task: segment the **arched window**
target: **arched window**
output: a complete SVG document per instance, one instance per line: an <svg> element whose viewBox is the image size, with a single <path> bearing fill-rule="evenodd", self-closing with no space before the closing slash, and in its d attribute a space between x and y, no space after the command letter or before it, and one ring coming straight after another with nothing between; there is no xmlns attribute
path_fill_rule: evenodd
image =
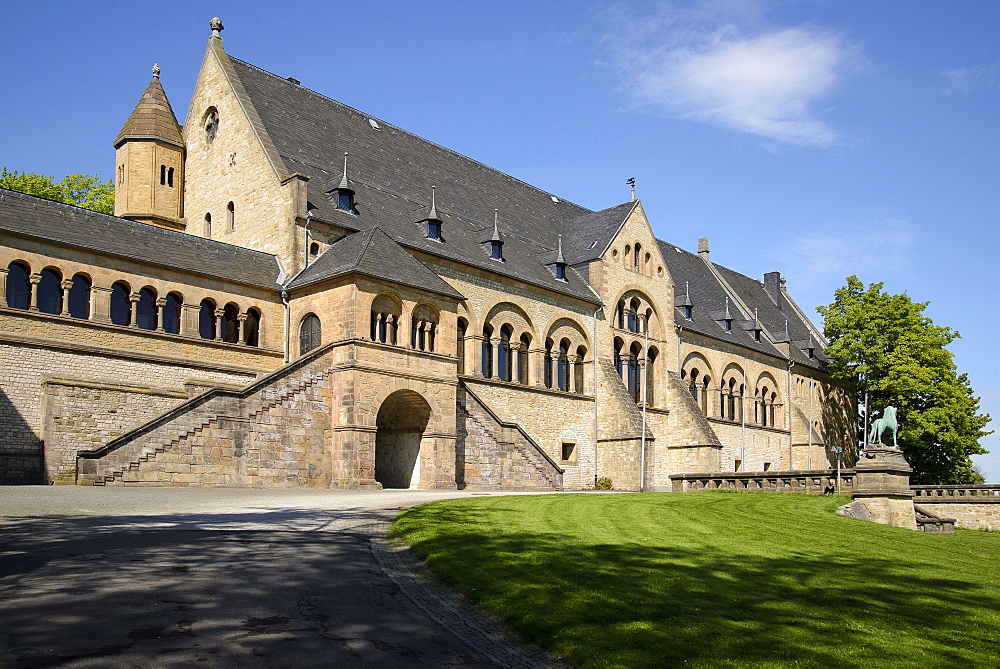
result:
<svg viewBox="0 0 1000 669"><path fill-rule="evenodd" d="M618 329L625 329L625 304L624 300L620 300L618 304L615 316Z"/></svg>
<svg viewBox="0 0 1000 669"><path fill-rule="evenodd" d="M699 389L698 378L700 373L698 369L692 369L688 377L688 387L696 403L700 405L699 396Z"/></svg>
<svg viewBox="0 0 1000 669"><path fill-rule="evenodd" d="M396 344L398 331L399 319L401 315L401 304L394 298L387 295L379 295L373 301L371 309L371 340L391 344Z"/></svg>
<svg viewBox="0 0 1000 669"><path fill-rule="evenodd" d="M72 285L69 292L69 311L71 317L81 319L89 319L90 315L90 305L92 284L89 278L82 274L76 274L72 279Z"/></svg>
<svg viewBox="0 0 1000 669"><path fill-rule="evenodd" d="M300 356L305 354L321 345L321 323L319 318L314 314L309 314L302 322L300 326L300 342L299 352Z"/></svg>
<svg viewBox="0 0 1000 669"><path fill-rule="evenodd" d="M214 301L206 298L200 302L199 319L199 334L201 338L206 339L215 340L217 333L217 326L215 313L216 307Z"/></svg>
<svg viewBox="0 0 1000 669"><path fill-rule="evenodd" d="M319 244L316 242L311 242L309 249L309 254L312 256L316 256L319 252Z"/></svg>
<svg viewBox="0 0 1000 669"><path fill-rule="evenodd" d="M636 298L634 298L629 302L628 315L628 331L635 333L641 333L640 301Z"/></svg>
<svg viewBox="0 0 1000 669"><path fill-rule="evenodd" d="M551 339L547 339L545 344L544 359L544 384L546 388L552 388L554 384L553 373L553 353L554 343Z"/></svg>
<svg viewBox="0 0 1000 669"><path fill-rule="evenodd" d="M508 381L512 381L512 354L511 345L512 329L509 325L505 325L500 328L500 333L497 352L498 362L498 375L501 380Z"/></svg>
<svg viewBox="0 0 1000 669"><path fill-rule="evenodd" d="M484 378L492 378L493 374L493 345L492 340L493 332L493 328L488 324L483 327L482 356L482 373Z"/></svg>
<svg viewBox="0 0 1000 669"><path fill-rule="evenodd" d="M625 269L629 269L632 260L632 256L631 245L626 245L623 256L624 264Z"/></svg>
<svg viewBox="0 0 1000 669"><path fill-rule="evenodd" d="M41 271L41 280L38 286L38 301L37 305L40 312L51 314L60 314L62 310L63 294L61 283L62 279L61 275L57 270L50 268L46 268Z"/></svg>
<svg viewBox="0 0 1000 669"><path fill-rule="evenodd" d="M131 324L132 320L132 308L130 298L131 290L129 286L123 282L117 282L112 285L112 290L110 308L110 317L113 324L127 326Z"/></svg>
<svg viewBox="0 0 1000 669"><path fill-rule="evenodd" d="M651 406L655 406L655 378L656 362L658 355L658 350L651 346L647 353L646 370L646 403Z"/></svg>
<svg viewBox="0 0 1000 669"><path fill-rule="evenodd" d="M641 402L642 397L641 387L642 379L642 370L641 366L642 356L642 347L637 343L633 343L630 348L629 371L629 378L628 387L633 399L637 403Z"/></svg>
<svg viewBox="0 0 1000 669"><path fill-rule="evenodd" d="M584 391L584 363L587 351L585 347L579 345L576 352L576 363L574 367L574 391L582 394Z"/></svg>
<svg viewBox="0 0 1000 669"><path fill-rule="evenodd" d="M212 236L212 217L210 213L206 213L204 217L204 234L207 238Z"/></svg>
<svg viewBox="0 0 1000 669"><path fill-rule="evenodd" d="M411 326L411 347L418 350L434 351L438 324L438 317L436 311L428 305L419 305L412 311Z"/></svg>
<svg viewBox="0 0 1000 669"><path fill-rule="evenodd" d="M635 245L634 251L633 270L637 272L641 270L640 260L641 256L641 246L638 242Z"/></svg>
<svg viewBox="0 0 1000 669"><path fill-rule="evenodd" d="M529 384L529 354L531 339L530 334L523 333L520 338L520 345L518 351L518 382L521 384Z"/></svg>
<svg viewBox="0 0 1000 669"><path fill-rule="evenodd" d="M458 321L458 333L456 345L457 367L457 373L461 375L465 373L465 339L467 335L468 322L461 318Z"/></svg>
<svg viewBox="0 0 1000 669"><path fill-rule="evenodd" d="M569 339L562 339L559 344L558 363L558 386L560 390L569 391L570 375L569 350L570 344Z"/></svg>
<svg viewBox="0 0 1000 669"><path fill-rule="evenodd" d="M622 355L624 344L622 340L618 338L615 338L614 343L614 361L615 367L620 378L627 383L625 371L625 356Z"/></svg>
<svg viewBox="0 0 1000 669"><path fill-rule="evenodd" d="M255 308L251 308L247 311L243 329L243 341L248 346L255 347L259 346L260 322L260 312Z"/></svg>
<svg viewBox="0 0 1000 669"><path fill-rule="evenodd" d="M6 298L7 306L19 309L29 309L31 302L31 286L29 278L30 274L29 268L21 263L14 262L9 264L6 279Z"/></svg>
<svg viewBox="0 0 1000 669"><path fill-rule="evenodd" d="M183 302L183 298L178 294L173 292L168 294L165 300L165 304L162 310L162 327L165 332L173 334L179 334L181 309Z"/></svg>
<svg viewBox="0 0 1000 669"><path fill-rule="evenodd" d="M153 289L146 287L139 291L139 300L136 305L136 326L142 329L149 330L156 330L158 323L156 300L156 294Z"/></svg>
<svg viewBox="0 0 1000 669"><path fill-rule="evenodd" d="M239 336L239 322L238 317L240 312L239 307L231 303L225 306L222 317L222 324L223 340L229 343L237 343L240 341Z"/></svg>
<svg viewBox="0 0 1000 669"><path fill-rule="evenodd" d="M234 202L230 201L227 205L227 218L228 230L231 231L235 230L235 211Z"/></svg>

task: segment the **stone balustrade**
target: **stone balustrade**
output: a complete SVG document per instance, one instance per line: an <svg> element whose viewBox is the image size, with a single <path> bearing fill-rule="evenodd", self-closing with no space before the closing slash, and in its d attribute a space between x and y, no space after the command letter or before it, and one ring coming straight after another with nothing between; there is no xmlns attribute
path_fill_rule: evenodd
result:
<svg viewBox="0 0 1000 669"><path fill-rule="evenodd" d="M915 503L993 503L1000 504L1000 484L980 484L976 485L911 485Z"/></svg>
<svg viewBox="0 0 1000 669"><path fill-rule="evenodd" d="M731 472L689 473L670 475L673 492L682 492L719 489L725 490L822 494L836 490L837 475L835 470L817 470L768 471L758 472ZM851 469L841 469L841 491L847 495L856 487L856 473Z"/></svg>

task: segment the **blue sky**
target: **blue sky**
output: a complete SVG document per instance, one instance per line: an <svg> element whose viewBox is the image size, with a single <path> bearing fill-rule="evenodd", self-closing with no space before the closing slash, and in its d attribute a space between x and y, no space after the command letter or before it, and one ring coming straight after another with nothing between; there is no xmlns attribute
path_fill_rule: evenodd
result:
<svg viewBox="0 0 1000 669"><path fill-rule="evenodd" d="M985 411L1000 419L1000 363L994 295L1000 249L1000 1L832 2L457 2L279 3L271 2L58 2L4 0L0 2L0 163L12 169L58 176L74 172L114 174L113 140L147 84L154 61L178 117L183 120L214 15L222 17L227 52L283 76L584 206L599 210L628 199L627 177L636 177L637 191L659 237L693 251L700 236L710 238L712 259L758 279L767 271L781 270L796 301L809 311L828 302L850 273L930 303L927 313L936 323L958 330L963 336L951 346L960 370L968 373ZM1000 436L993 434L981 442L994 453L976 458L990 481L1000 482Z"/></svg>

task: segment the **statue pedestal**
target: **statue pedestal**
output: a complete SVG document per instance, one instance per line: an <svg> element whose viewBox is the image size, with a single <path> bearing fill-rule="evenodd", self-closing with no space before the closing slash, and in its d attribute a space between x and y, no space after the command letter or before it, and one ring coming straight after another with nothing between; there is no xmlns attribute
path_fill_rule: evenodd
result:
<svg viewBox="0 0 1000 669"><path fill-rule="evenodd" d="M860 458L855 467L856 475L855 489L852 495L855 500L861 501L870 512L875 522L915 530L917 526L910 483L910 476L912 469L899 449L879 444L870 444L865 447L864 457Z"/></svg>

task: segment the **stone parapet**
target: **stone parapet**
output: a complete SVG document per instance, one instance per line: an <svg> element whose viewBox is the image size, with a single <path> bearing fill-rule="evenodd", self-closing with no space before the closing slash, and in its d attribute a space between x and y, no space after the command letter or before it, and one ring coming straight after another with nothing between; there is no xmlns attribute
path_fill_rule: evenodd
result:
<svg viewBox="0 0 1000 669"><path fill-rule="evenodd" d="M837 489L837 472L824 469L818 470L767 471L765 472L724 472L675 474L670 476L673 492L684 492L704 490L728 490L770 492L784 492L818 494L831 493ZM840 471L841 490L848 493L852 492L856 484L856 475L854 471L845 469Z"/></svg>

